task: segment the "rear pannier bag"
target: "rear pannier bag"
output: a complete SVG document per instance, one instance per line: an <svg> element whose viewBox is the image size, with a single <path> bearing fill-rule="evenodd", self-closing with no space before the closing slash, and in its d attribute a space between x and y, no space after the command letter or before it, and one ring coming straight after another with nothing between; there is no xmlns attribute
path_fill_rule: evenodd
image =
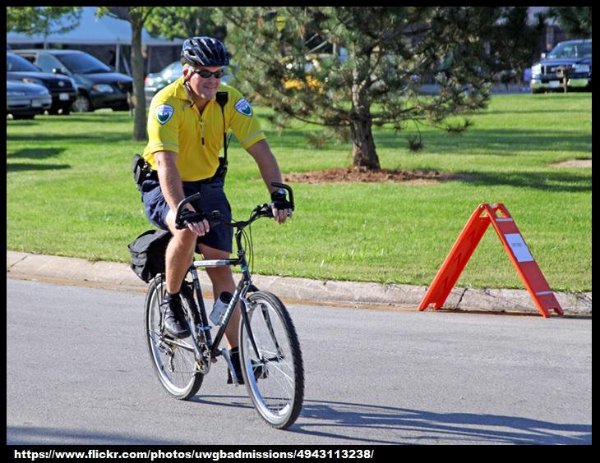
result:
<svg viewBox="0 0 600 463"><path fill-rule="evenodd" d="M131 255L130 267L138 277L147 283L156 275L165 272L165 254L168 243L171 237L170 231L154 229L145 232L140 235L127 246Z"/></svg>

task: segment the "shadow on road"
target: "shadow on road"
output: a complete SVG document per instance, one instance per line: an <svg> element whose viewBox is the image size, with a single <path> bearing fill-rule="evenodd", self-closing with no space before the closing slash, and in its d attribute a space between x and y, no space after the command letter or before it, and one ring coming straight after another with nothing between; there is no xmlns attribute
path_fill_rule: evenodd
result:
<svg viewBox="0 0 600 463"><path fill-rule="evenodd" d="M484 445L506 444L519 445L592 445L592 424L564 424L513 416L466 413L439 413L385 406L343 402L334 402L306 400L299 418L288 431L317 436L374 444L417 444L421 441L425 444L460 444L462 440L466 444L480 443ZM253 408L249 398L244 396L215 396L193 397L192 402L214 406L245 408ZM367 432L380 429L390 431L399 437L395 439L376 438L377 432ZM356 429L364 429L363 437L356 437Z"/></svg>
<svg viewBox="0 0 600 463"><path fill-rule="evenodd" d="M563 424L512 416L465 413L440 413L384 406L342 402L306 401L299 419L291 430L312 435L344 439L351 438L359 442L388 444L423 443L457 444L464 440L466 445L476 443L487 444L541 445L591 445L592 424ZM399 438L392 440L372 438L373 433L365 432L363 438L355 438L354 433L345 436L344 428L362 428L366 430L384 429L393 431ZM335 433L327 429L336 428Z"/></svg>
<svg viewBox="0 0 600 463"><path fill-rule="evenodd" d="M488 445L510 444L515 445L591 445L591 424L564 424L512 416L465 413L439 413L385 406L343 402L334 402L307 400L297 421L287 432L340 440L346 442L353 441L357 444L410 444L471 445L475 444ZM79 445L83 444L126 445L174 445L187 443L161 439L156 436L139 436L74 429L31 426L8 426L6 432L7 444L54 444ZM193 398L190 402L201 405L250 409L252 405L248 397L213 395Z"/></svg>

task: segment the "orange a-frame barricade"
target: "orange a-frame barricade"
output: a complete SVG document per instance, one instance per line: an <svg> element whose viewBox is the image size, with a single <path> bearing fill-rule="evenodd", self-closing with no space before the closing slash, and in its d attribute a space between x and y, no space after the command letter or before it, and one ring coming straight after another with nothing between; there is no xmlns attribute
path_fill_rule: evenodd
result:
<svg viewBox="0 0 600 463"><path fill-rule="evenodd" d="M543 317L548 318L552 309L559 315L563 315L563 311L555 296L530 252L515 222L504 205L500 203L492 205L485 203L479 205L473 213L454 244L419 306L421 312L432 304L435 309L441 308L485 232L491 222L496 231L510 259L524 283L536 307Z"/></svg>

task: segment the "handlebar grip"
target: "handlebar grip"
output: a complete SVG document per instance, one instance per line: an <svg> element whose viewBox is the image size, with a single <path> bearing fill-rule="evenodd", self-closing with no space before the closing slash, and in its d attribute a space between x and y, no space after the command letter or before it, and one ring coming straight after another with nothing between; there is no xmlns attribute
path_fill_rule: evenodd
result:
<svg viewBox="0 0 600 463"><path fill-rule="evenodd" d="M205 215L201 213L193 212L189 211L189 213L182 217L179 217L179 220L176 221L176 229L185 229L189 223L199 222L205 219Z"/></svg>
<svg viewBox="0 0 600 463"><path fill-rule="evenodd" d="M201 212L193 212L189 211L189 214L187 214L182 217L178 217L176 221L176 229L185 229L189 223L198 222L206 219L209 223L209 226L212 227L217 225L221 223L221 214L219 210L214 210L208 216Z"/></svg>

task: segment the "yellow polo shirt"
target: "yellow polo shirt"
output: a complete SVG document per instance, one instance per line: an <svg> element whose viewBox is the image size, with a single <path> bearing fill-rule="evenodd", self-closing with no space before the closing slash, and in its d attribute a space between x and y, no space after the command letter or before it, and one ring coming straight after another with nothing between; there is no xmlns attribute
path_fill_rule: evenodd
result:
<svg viewBox="0 0 600 463"><path fill-rule="evenodd" d="M224 84L220 85L218 91L228 92L228 101L224 108L225 121L220 106L213 98L206 106L202 114L192 107L181 77L158 92L153 98L150 106L147 126L148 142L142 155L155 171L156 165L153 154L158 151L172 151L178 153L176 164L182 181L196 181L212 177L217 170L219 153L223 146L223 132L231 130L243 148L247 148L266 137L252 108L238 90Z"/></svg>

